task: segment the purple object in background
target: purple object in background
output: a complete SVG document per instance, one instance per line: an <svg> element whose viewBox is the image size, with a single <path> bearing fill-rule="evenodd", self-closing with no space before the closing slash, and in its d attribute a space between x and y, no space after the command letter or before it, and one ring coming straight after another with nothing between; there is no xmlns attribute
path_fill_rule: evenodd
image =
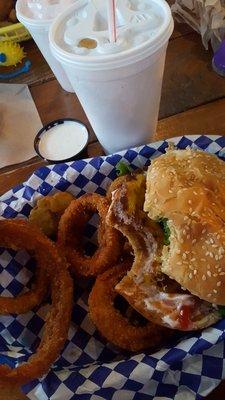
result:
<svg viewBox="0 0 225 400"><path fill-rule="evenodd" d="M212 61L212 65L215 72L220 75L224 77L225 77L225 40L223 41L222 41L219 47L215 53Z"/></svg>

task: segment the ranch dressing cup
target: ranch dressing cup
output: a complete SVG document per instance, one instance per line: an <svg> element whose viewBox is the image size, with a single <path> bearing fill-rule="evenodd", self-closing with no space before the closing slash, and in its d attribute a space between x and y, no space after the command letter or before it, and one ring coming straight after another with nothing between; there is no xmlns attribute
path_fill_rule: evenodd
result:
<svg viewBox="0 0 225 400"><path fill-rule="evenodd" d="M107 154L149 142L156 129L157 124L165 57L169 38L172 33L174 24L169 6L164 0L117 0L116 7L117 41L112 44L109 39L106 2L101 0L77 0L77 2L56 18L51 27L49 36L50 44L53 54L63 66L95 132L98 139Z"/></svg>
<svg viewBox="0 0 225 400"><path fill-rule="evenodd" d="M18 20L25 26L30 33L53 72L56 78L64 90L69 92L73 92L73 89L70 83L68 78L60 63L52 54L50 50L48 35L50 26L54 18L63 10L65 10L65 7L72 4L75 0L17 0L16 7L16 12Z"/></svg>

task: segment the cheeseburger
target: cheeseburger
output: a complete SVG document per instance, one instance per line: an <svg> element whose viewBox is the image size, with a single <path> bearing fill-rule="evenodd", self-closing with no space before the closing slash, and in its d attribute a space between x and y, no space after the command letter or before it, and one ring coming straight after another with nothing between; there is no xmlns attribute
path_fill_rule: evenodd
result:
<svg viewBox="0 0 225 400"><path fill-rule="evenodd" d="M146 174L146 180L140 179L137 174L123 181L112 193L112 201L108 216L108 222L122 232L131 245L134 257L132 268L116 287L117 292L125 297L129 304L147 319L164 326L185 331L199 329L209 326L221 318L225 304L225 163L214 155L201 151L189 149L183 150L168 149L167 153L153 160Z"/></svg>

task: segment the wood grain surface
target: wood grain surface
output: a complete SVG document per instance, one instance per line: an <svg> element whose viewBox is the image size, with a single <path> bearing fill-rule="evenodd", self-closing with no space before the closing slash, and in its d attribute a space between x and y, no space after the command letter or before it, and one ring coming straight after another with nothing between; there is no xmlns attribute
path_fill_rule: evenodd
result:
<svg viewBox="0 0 225 400"><path fill-rule="evenodd" d="M225 79L213 72L211 67L212 53L205 50L201 44L201 39L196 33L192 33L173 40L169 43L168 47L163 84L159 119L164 118L213 101L225 97Z"/></svg>
<svg viewBox="0 0 225 400"><path fill-rule="evenodd" d="M153 138L149 138L149 141L158 140L184 134L216 134L225 135L225 80L214 73L211 67L212 52L204 50L200 37L184 24L180 25L176 24L174 32L169 43L166 60L158 127L157 132ZM99 143L78 100L75 95L63 91L55 79L53 74L32 40L23 44L28 57L32 62L32 67L29 73L5 82L12 83L25 83L29 85L43 124L55 119L63 117L73 117L81 120L89 126L90 132L89 143L84 156L94 156L104 154ZM27 162L0 170L0 194L4 193L12 187L26 180L34 170L45 163L37 157ZM0 400L25 400L26 398L17 387L0 386ZM219 400L225 398L225 383L221 383L206 400Z"/></svg>
<svg viewBox="0 0 225 400"><path fill-rule="evenodd" d="M149 138L149 141L155 141L182 135L183 134L189 135L200 134L208 134L225 135L225 120L224 116L225 112L225 99L221 99L214 102L210 103L194 108L182 113L174 115L170 117L159 120L156 133L153 138ZM8 167L1 170L0 177L0 194L4 193L16 185L25 181L30 175L30 174L45 163L37 157L35 157L32 162L26 162L21 166ZM91 140L84 157L92 157L104 154L103 150L98 141L93 142ZM55 85L60 92L59 84L55 81L46 83L43 91L47 91L47 87L53 88L54 87ZM79 119L84 121L84 114L82 110L78 111L79 107L75 103L76 117ZM54 102L52 100L52 110L56 109L56 115L59 112L57 106L59 102L58 98L56 96ZM43 121L47 118L48 114L41 113ZM40 86L40 93L42 93L42 89L44 85ZM46 111L46 113L48 112L48 108L43 107ZM54 88L52 93L56 93L56 89Z"/></svg>

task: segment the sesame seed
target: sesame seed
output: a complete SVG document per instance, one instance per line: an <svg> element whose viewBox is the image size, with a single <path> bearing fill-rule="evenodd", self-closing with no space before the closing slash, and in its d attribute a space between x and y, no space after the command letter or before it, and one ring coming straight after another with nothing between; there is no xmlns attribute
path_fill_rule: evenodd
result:
<svg viewBox="0 0 225 400"><path fill-rule="evenodd" d="M186 216L184 216L184 221L187 221L188 219L188 217Z"/></svg>
<svg viewBox="0 0 225 400"><path fill-rule="evenodd" d="M193 262L196 261L196 258L193 258L189 261Z"/></svg>
<svg viewBox="0 0 225 400"><path fill-rule="evenodd" d="M176 252L178 254L182 253L180 252L182 251L178 249Z"/></svg>
<svg viewBox="0 0 225 400"><path fill-rule="evenodd" d="M207 296L207 297L211 297L212 295L210 292Z"/></svg>
<svg viewBox="0 0 225 400"><path fill-rule="evenodd" d="M181 232L185 235L186 234L186 230L185 229Z"/></svg>
<svg viewBox="0 0 225 400"><path fill-rule="evenodd" d="M192 273L189 273L189 279L192 279L192 275L193 277Z"/></svg>
<svg viewBox="0 0 225 400"><path fill-rule="evenodd" d="M217 290L215 289L213 289L213 291L216 295L217 294Z"/></svg>
<svg viewBox="0 0 225 400"><path fill-rule="evenodd" d="M206 280L206 276L204 274L202 277L202 280Z"/></svg>
<svg viewBox="0 0 225 400"><path fill-rule="evenodd" d="M217 285L218 287L221 286L221 281L217 282Z"/></svg>
<svg viewBox="0 0 225 400"><path fill-rule="evenodd" d="M219 256L217 255L215 255L215 260L218 261L219 260Z"/></svg>
<svg viewBox="0 0 225 400"><path fill-rule="evenodd" d="M218 272L221 272L222 270L222 268L218 268Z"/></svg>
<svg viewBox="0 0 225 400"><path fill-rule="evenodd" d="M194 275L198 274L197 273L197 270L196 269L193 271Z"/></svg>
<svg viewBox="0 0 225 400"><path fill-rule="evenodd" d="M225 274L225 272L223 272L219 273L220 276L224 276Z"/></svg>
<svg viewBox="0 0 225 400"><path fill-rule="evenodd" d="M198 240L194 239L192 240L192 244L196 243L197 241Z"/></svg>
<svg viewBox="0 0 225 400"><path fill-rule="evenodd" d="M206 229L203 229L202 232L203 235L206 231Z"/></svg>
<svg viewBox="0 0 225 400"><path fill-rule="evenodd" d="M207 250L206 255L207 256L210 254ZM203 249L203 246L202 247Z"/></svg>
<svg viewBox="0 0 225 400"><path fill-rule="evenodd" d="M212 252L210 252L209 255L212 259L214 257Z"/></svg>
<svg viewBox="0 0 225 400"><path fill-rule="evenodd" d="M197 192L195 191L193 191L194 195L197 195Z"/></svg>
<svg viewBox="0 0 225 400"><path fill-rule="evenodd" d="M219 274L215 273L214 272L213 277L217 277L218 275Z"/></svg>
<svg viewBox="0 0 225 400"><path fill-rule="evenodd" d="M185 259L187 258L186 254L184 253L183 252L182 258Z"/></svg>
<svg viewBox="0 0 225 400"><path fill-rule="evenodd" d="M210 278L211 277L211 273L208 269L207 274Z"/></svg>
<svg viewBox="0 0 225 400"><path fill-rule="evenodd" d="M204 258L199 259L203 262L206 262L206 259Z"/></svg>
<svg viewBox="0 0 225 400"><path fill-rule="evenodd" d="M191 206L192 202L191 200L190 200L188 200L188 204L190 204Z"/></svg>

